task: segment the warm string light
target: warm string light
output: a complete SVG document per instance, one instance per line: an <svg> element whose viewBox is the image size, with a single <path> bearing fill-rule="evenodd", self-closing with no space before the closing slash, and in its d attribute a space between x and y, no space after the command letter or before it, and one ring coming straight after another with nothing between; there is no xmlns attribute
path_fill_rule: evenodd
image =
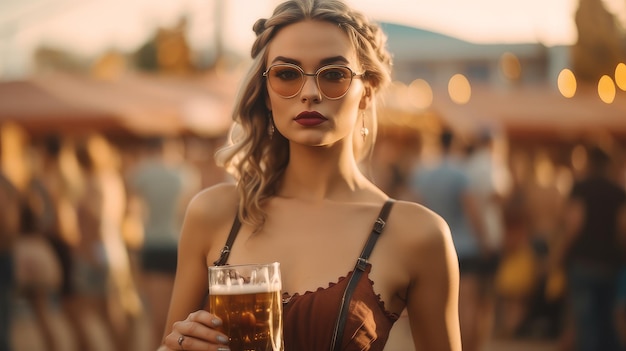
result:
<svg viewBox="0 0 626 351"><path fill-rule="evenodd" d="M448 85L448 92L450 97L452 101L460 105L466 104L470 101L472 92L471 85L469 81L464 75L460 74L456 74L450 78Z"/></svg>
<svg viewBox="0 0 626 351"><path fill-rule="evenodd" d="M598 83L598 94L601 100L606 103L609 104L613 103L616 95L616 88L612 78L607 75L603 75L600 79Z"/></svg>
<svg viewBox="0 0 626 351"><path fill-rule="evenodd" d="M394 82L396 90L391 96L399 96L406 97L412 107L418 110L425 110L432 106L434 98L434 92L431 86L426 80L418 78L414 80L408 85L403 84L399 82ZM600 100L607 104L613 103L617 96L617 88L626 92L626 63L620 63L616 66L614 77L607 75L602 76L598 81L597 92ZM472 89L471 83L465 75L458 73L450 78L448 82L448 96L455 104L464 105L471 101ZM566 98L574 98L578 89L578 84L576 76L572 70L568 68L564 68L559 73L557 79L557 87L560 94ZM521 79L521 64L515 55L508 53L504 53L501 58L499 65L500 71L506 79L513 81Z"/></svg>
<svg viewBox="0 0 626 351"><path fill-rule="evenodd" d="M571 70L566 68L561 71L558 76L557 81L557 86L559 91L563 96L567 98L571 98L575 95L577 88L577 83L576 78L574 74Z"/></svg>
<svg viewBox="0 0 626 351"><path fill-rule="evenodd" d="M408 93L410 97L409 101L411 102L413 106L419 109L426 109L432 105L433 99L433 92L431 87L427 81L422 79L416 79L409 84L408 89Z"/></svg>

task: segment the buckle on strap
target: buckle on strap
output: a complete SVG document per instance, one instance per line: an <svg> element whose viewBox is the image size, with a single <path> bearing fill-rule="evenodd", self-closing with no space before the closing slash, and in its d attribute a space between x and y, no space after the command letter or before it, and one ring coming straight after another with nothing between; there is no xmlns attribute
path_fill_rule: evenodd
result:
<svg viewBox="0 0 626 351"><path fill-rule="evenodd" d="M214 265L218 265L223 264L223 262L230 252L230 249L228 245L225 245L220 252L220 255L218 259L214 263Z"/></svg>
<svg viewBox="0 0 626 351"><path fill-rule="evenodd" d="M375 222L373 230L378 234L381 234L386 224L386 223L383 219L379 218Z"/></svg>
<svg viewBox="0 0 626 351"><path fill-rule="evenodd" d="M365 271L366 267L368 263L367 259L360 257L357 259L356 268L361 271Z"/></svg>
<svg viewBox="0 0 626 351"><path fill-rule="evenodd" d="M230 249L228 245L224 246L220 252L221 257L222 256L230 252Z"/></svg>

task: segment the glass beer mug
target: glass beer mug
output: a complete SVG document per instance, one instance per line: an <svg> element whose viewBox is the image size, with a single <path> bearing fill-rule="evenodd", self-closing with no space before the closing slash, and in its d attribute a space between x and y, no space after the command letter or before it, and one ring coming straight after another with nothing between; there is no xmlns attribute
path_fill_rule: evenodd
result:
<svg viewBox="0 0 626 351"><path fill-rule="evenodd" d="M279 262L275 263L214 266L209 266L209 311L223 320L222 330L230 339L229 347L233 351L283 351L282 326L281 278Z"/></svg>

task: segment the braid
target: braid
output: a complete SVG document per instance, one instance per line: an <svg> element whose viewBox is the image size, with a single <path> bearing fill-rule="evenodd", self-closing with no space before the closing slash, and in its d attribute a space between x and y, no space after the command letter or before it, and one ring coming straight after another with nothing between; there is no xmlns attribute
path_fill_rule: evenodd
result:
<svg viewBox="0 0 626 351"><path fill-rule="evenodd" d="M386 45L387 41L387 37L380 27L380 26L372 24L367 24L364 26L366 29L364 36L367 42L371 44L380 62L390 67L392 66L392 57L387 49Z"/></svg>
<svg viewBox="0 0 626 351"><path fill-rule="evenodd" d="M263 18L259 19L258 19L253 26L253 29L254 33L258 36L262 34L265 29L265 25L267 21L267 19Z"/></svg>
<svg viewBox="0 0 626 351"><path fill-rule="evenodd" d="M267 30L266 24L268 19L260 18L262 19L257 20L253 26L253 30L257 37L251 49L251 57L256 58L262 50L266 47L270 40L273 35L273 30Z"/></svg>
<svg viewBox="0 0 626 351"><path fill-rule="evenodd" d="M388 83L392 64L392 58L386 47L387 37L377 23L373 23L361 13L350 10L349 15L350 20L344 24L350 26L356 32L355 37L359 59L362 63L367 73L367 79L372 81L374 87L377 89L381 88Z"/></svg>

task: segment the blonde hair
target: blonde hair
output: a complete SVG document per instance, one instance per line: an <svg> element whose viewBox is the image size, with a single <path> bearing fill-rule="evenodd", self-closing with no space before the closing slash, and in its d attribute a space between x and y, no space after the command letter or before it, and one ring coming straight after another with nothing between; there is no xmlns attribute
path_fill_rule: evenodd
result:
<svg viewBox="0 0 626 351"><path fill-rule="evenodd" d="M253 27L257 37L251 49L252 65L243 80L233 113L234 122L228 144L216 153L216 161L236 178L239 197L239 216L242 221L260 229L265 221L264 201L275 195L289 160L289 141L277 132L271 138L267 132L271 122L271 113L266 106L265 101L267 94L266 84L259 84L267 63L267 47L277 32L288 25L307 20L313 20L334 23L347 34L355 48L358 60L365 73L363 79L370 87L372 95L390 82L391 57L386 48L386 37L378 24L370 22L363 14L353 10L340 0L290 0L278 5L270 18L257 20ZM364 152L358 153L357 159L371 153L376 135L376 110L374 106L371 110L372 120L368 142L363 145Z"/></svg>

